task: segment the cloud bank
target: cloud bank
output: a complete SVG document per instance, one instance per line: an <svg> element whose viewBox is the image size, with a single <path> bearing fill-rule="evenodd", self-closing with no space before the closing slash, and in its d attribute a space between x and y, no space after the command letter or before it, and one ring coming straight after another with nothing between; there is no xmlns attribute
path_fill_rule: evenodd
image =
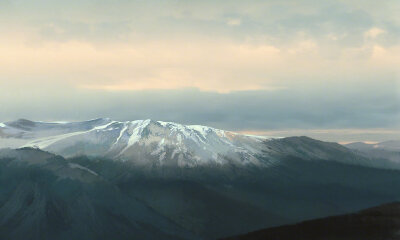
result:
<svg viewBox="0 0 400 240"><path fill-rule="evenodd" d="M55 120L64 119L76 120L107 115L116 119L150 118L188 123L196 123L240 131L261 131L283 129L351 129L397 129L399 125L400 65L400 5L397 0L380 1L279 1L275 0L263 1L129 1L125 0L35 1L0 1L0 34L8 37L0 38L0 120L8 120L20 117Z"/></svg>

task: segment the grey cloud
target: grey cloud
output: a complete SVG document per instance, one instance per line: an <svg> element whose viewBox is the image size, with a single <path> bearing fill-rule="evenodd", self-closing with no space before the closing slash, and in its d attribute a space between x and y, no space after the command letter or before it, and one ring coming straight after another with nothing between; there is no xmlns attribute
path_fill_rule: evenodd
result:
<svg viewBox="0 0 400 240"><path fill-rule="evenodd" d="M400 38L400 23L393 14L387 14L392 6L398 6L398 0L377 4L366 0L344 1L328 0L280 1L276 0L264 1L207 1L181 1L75 0L71 1L41 0L35 1L18 0L14 1L0 1L0 32L4 35L26 30L28 42L32 37L28 34L35 31L43 41L61 41L78 40L93 43L106 41L117 44L138 39L146 41L173 39L187 40L194 44L203 39L197 36L226 39L230 41L245 41L250 44L259 42L277 46L284 51L286 46L291 47L302 40L298 33L304 32L303 38L315 40L319 47L318 53L325 59L337 55L345 48L361 46L365 42L364 32L375 26L386 31L372 40L384 46L398 45ZM394 76L385 76L377 72L370 80L366 78L374 70L365 70L355 65L354 77L361 78L356 81L339 77L347 74L338 73L335 77L341 79L302 79L289 71L277 74L272 71L259 72L251 70L228 69L234 78L242 80L271 78L274 83L284 78L281 85L288 88L275 91L243 91L221 94L190 89L163 91L139 91L105 92L68 88L67 78L61 74L54 74L55 86L26 86L24 82L35 82L34 76L28 76L22 81L0 79L3 84L0 90L0 121L12 120L22 117L37 120L81 120L105 116L118 120L144 119L148 118L192 124L202 124L230 130L259 130L297 128L400 128L400 110L399 87ZM228 19L239 19L241 23L232 27L227 24ZM338 40L328 40L328 34L338 35ZM364 59L370 53L368 48L359 58ZM49 83L52 79L36 82ZM100 76L96 79L99 83L104 76ZM396 71L392 69L385 72Z"/></svg>
<svg viewBox="0 0 400 240"><path fill-rule="evenodd" d="M345 37L340 40L342 45L351 45L349 46L359 45L363 40L363 33L373 26L373 20L368 13L358 10L353 11L336 7L330 7L319 10L318 13L306 15L295 15L277 22L281 29L285 30L285 34L292 34L297 31L302 31L314 37L318 37L325 36L332 33L339 35L344 35Z"/></svg>
<svg viewBox="0 0 400 240"><path fill-rule="evenodd" d="M385 29L388 33L396 35L400 26L390 15L380 14L375 14L372 7L368 8L368 0L363 6L342 1L290 1L228 1L190 1L186 2L176 1L95 1L91 0L77 1L52 1L42 0L34 3L27 1L17 1L13 3L8 15L24 25L34 25L44 39L62 41L73 39L82 39L90 41L117 40L129 41L133 37L144 36L155 39L174 37L189 37L196 34L236 39L241 41L266 35L270 36L269 40L276 44L297 40L296 33L301 31L322 42L327 34L334 34L342 36L336 43L342 46L356 46L362 43L364 32L375 25ZM241 24L233 27L226 24L229 18L240 19ZM390 37L381 43L390 43ZM383 9L391 6L382 4Z"/></svg>
<svg viewBox="0 0 400 240"><path fill-rule="evenodd" d="M0 116L5 121L23 117L40 120L80 120L99 117L109 117L119 120L143 119L150 118L158 120L173 121L189 124L203 124L225 129L240 130L256 130L298 128L388 128L399 127L400 113L400 104L396 90L395 81L384 85L368 83L356 85L334 84L325 84L320 86L306 87L294 84L291 88L275 91L242 91L225 94L198 91L194 89L147 91L105 92L100 91L74 90L62 93L36 90L20 91L20 95L29 94L25 99L20 97L1 99Z"/></svg>

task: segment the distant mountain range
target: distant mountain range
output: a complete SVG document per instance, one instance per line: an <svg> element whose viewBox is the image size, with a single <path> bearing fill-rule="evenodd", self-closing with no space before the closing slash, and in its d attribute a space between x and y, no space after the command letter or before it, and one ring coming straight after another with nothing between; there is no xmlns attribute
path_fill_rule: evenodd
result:
<svg viewBox="0 0 400 240"><path fill-rule="evenodd" d="M306 137L288 138L271 138L239 134L232 132L199 125L185 125L169 122L146 120L141 120L121 122L105 118L79 122L35 122L24 119L0 124L0 148L9 147L13 148L26 147L36 148L66 157L84 156L103 157L123 161L129 161L137 165L168 166L191 167L196 166L233 164L243 166L267 167L279 163L280 158L291 155L309 159L332 160L347 163L394 168L399 168L398 164L387 161L376 161L354 154L346 148L336 143L330 143L313 140Z"/></svg>
<svg viewBox="0 0 400 240"><path fill-rule="evenodd" d="M371 144L364 143L362 142L357 142L344 145L348 148L355 150L356 154L362 155L366 157L378 159L384 159L389 160L392 162L400 163L400 141L397 141L393 140L391 141L387 141L379 143Z"/></svg>
<svg viewBox="0 0 400 240"><path fill-rule="evenodd" d="M373 150L371 149L380 150L395 151L400 152L400 140L390 140L392 141L387 141L383 142L370 144L362 142L357 142L351 143L344 145L346 146L353 149L362 150Z"/></svg>
<svg viewBox="0 0 400 240"><path fill-rule="evenodd" d="M358 150L350 149L337 143L323 142L306 137L268 138L244 135L203 126L181 124L147 120L120 122L109 119L97 119L83 122L61 122L51 123L20 120L0 124L0 179L0 239L133 239L213 239L241 234L263 228L295 223L306 220L351 212L400 199L400 163L384 157L372 157Z"/></svg>

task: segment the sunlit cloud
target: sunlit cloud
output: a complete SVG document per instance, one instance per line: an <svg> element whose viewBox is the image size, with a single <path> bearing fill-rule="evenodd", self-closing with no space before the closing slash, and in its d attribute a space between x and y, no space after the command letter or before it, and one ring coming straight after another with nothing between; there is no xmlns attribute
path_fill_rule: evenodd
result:
<svg viewBox="0 0 400 240"><path fill-rule="evenodd" d="M239 19L232 18L227 20L227 25L233 26L237 26L241 25L241 20Z"/></svg>
<svg viewBox="0 0 400 240"><path fill-rule="evenodd" d="M375 28L372 28L365 32L365 37L370 38L375 38L384 33L385 33L385 30L379 28L373 27Z"/></svg>
<svg viewBox="0 0 400 240"><path fill-rule="evenodd" d="M345 75L356 74L363 74L396 71L400 56L400 46L385 47L377 44L368 44L357 48L339 49L343 53L334 58L326 58L323 54L324 46L311 39L303 40L286 47L280 47L267 44L247 43L239 43L223 39L213 39L203 38L192 42L178 41L161 41L135 42L115 44L96 44L82 41L46 42L39 45L28 45L21 39L17 41L0 41L0 68L4 81L12 78L16 82L30 81L26 76L33 78L40 76L51 80L53 85L58 82L77 87L114 90L174 89L191 87L209 91L224 92L244 90L257 90L287 87L299 77L316 76L324 77L340 72Z"/></svg>
<svg viewBox="0 0 400 240"><path fill-rule="evenodd" d="M222 94L238 91L257 91L261 90L268 91L273 91L285 89L284 87L270 87L260 86L242 85L236 88L234 86L228 87L221 86L217 88L216 87L205 85L207 86L198 85L200 86L172 84L174 82L165 82L165 80L161 81L156 79L149 79L148 83L142 82L128 81L124 84L104 85L79 85L78 87L80 88L96 90L103 90L115 92L119 91L123 91L127 92L132 91L155 90L159 90L190 89L192 88L207 92L216 92Z"/></svg>

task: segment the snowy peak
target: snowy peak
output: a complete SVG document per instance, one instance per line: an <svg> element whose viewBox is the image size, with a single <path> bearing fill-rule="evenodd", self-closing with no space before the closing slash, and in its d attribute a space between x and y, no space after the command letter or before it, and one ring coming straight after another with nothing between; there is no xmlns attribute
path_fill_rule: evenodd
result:
<svg viewBox="0 0 400 240"><path fill-rule="evenodd" d="M80 122L35 122L23 119L2 124L0 130L0 148L12 141L16 147L32 147L41 149L68 157L79 155L102 156L124 161L133 161L137 163L164 165L192 166L211 163L220 164L231 162L242 164L260 164L256 157L262 150L262 143L264 139L257 137L242 135L236 133L199 125L184 125L172 122L155 121L150 119L131 121L116 121L106 118L101 118Z"/></svg>
<svg viewBox="0 0 400 240"><path fill-rule="evenodd" d="M256 136L250 136L199 125L185 125L172 122L155 121L150 119L130 121L116 121L105 118L100 118L81 122L36 122L23 119L0 124L0 147L19 148L23 147L36 148L66 157L72 157L82 155L97 157L102 157L144 166L189 167L211 165L260 166L267 167L282 163L289 158L297 158L309 160L337 161L349 164L360 164L366 166L400 169L398 163L378 161L360 156L339 144L323 142L305 137L294 137L273 139ZM390 142L392 148L395 142Z"/></svg>

